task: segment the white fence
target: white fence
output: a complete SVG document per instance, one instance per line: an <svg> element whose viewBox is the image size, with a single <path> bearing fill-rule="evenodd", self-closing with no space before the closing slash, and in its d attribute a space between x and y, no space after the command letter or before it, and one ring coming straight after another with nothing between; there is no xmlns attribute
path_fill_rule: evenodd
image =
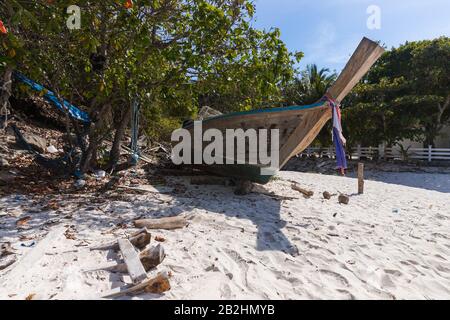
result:
<svg viewBox="0 0 450 320"><path fill-rule="evenodd" d="M365 158L373 160L374 159L387 159L406 160L411 159L424 160L430 162L438 160L439 161L450 161L450 149L442 148L433 148L430 146L427 148L410 148L402 150L401 148L397 147L386 148L380 147L361 147L359 144L356 148L346 149L348 159L358 159ZM323 147L309 147L300 154L308 157L314 155L321 157L335 158L335 148L331 146L327 148Z"/></svg>

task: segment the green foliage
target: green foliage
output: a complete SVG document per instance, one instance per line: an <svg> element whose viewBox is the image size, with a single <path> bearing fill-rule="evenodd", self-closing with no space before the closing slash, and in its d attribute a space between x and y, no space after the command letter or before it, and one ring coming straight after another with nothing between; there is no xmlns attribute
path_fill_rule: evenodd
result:
<svg viewBox="0 0 450 320"><path fill-rule="evenodd" d="M365 79L343 103L350 108L344 108L343 119L346 128L351 132L350 139L366 145L375 145L383 141L391 145L405 138L424 141L425 145L432 144L443 125L450 122L450 39L446 37L431 40L407 43L385 53L368 74Z"/></svg>
<svg viewBox="0 0 450 320"><path fill-rule="evenodd" d="M336 72L331 73L329 69L323 68L319 70L316 64L307 65L306 69L300 72L300 77L295 78L286 85L283 91L284 95L285 105L305 105L314 103L323 97L327 90L337 78Z"/></svg>
<svg viewBox="0 0 450 320"><path fill-rule="evenodd" d="M104 105L108 105L107 117L104 113L100 116L107 120L100 130L106 134L119 122L134 99L139 98L147 127L145 131L157 137L162 128L169 128L183 119L194 116L200 107L207 105L225 112L254 108L266 104L275 104L281 101L280 86L288 82L294 75L293 65L302 57L301 53L290 54L281 39L279 29L264 31L254 29L250 23L255 11L253 3L248 0L135 0L132 9L126 9L120 0L93 1L89 0L75 1L81 9L81 30L69 30L66 25L68 6L74 4L72 0L48 1L11 0L0 4L0 16L11 31L3 40L1 63L11 65L33 79L44 84L90 113L95 119ZM92 57L104 58L104 67L99 69ZM8 54L15 49L15 54Z"/></svg>

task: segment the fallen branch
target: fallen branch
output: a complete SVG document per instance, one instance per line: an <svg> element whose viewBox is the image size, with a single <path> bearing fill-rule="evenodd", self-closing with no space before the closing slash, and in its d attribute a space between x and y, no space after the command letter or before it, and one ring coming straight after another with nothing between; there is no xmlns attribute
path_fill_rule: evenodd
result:
<svg viewBox="0 0 450 320"><path fill-rule="evenodd" d="M187 220L183 217L177 216L169 217L149 219L143 219L135 220L134 223L137 228L160 229L164 229L169 230L181 228L185 227L187 224Z"/></svg>
<svg viewBox="0 0 450 320"><path fill-rule="evenodd" d="M292 183L291 186L292 189L297 191L301 193L307 198L309 198L314 195L314 192L312 191L301 188L298 184L294 183Z"/></svg>

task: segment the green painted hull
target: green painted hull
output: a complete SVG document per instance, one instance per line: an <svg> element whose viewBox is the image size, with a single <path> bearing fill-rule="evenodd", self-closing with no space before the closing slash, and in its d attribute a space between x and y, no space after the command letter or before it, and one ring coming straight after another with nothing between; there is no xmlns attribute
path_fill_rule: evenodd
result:
<svg viewBox="0 0 450 320"><path fill-rule="evenodd" d="M230 165L201 165L197 166L199 169L216 174L222 176L233 178L239 180L245 180L261 184L265 184L269 182L273 175L261 175L261 168L257 166L248 164L232 164Z"/></svg>

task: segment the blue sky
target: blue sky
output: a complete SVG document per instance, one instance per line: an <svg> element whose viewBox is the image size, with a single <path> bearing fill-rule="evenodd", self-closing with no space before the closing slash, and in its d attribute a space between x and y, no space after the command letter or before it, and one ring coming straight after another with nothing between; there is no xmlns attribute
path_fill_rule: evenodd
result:
<svg viewBox="0 0 450 320"><path fill-rule="evenodd" d="M340 71L363 36L378 41L390 48L408 41L430 39L444 35L450 37L450 0L286 0L255 0L256 10L254 26L261 29L268 29L277 26L281 31L281 37L291 51L303 51L305 55L300 64L301 69L308 63L316 63L320 67L325 67L333 70ZM369 30L367 26L368 15L367 8L371 5L377 5L381 10L381 28L377 30Z"/></svg>

